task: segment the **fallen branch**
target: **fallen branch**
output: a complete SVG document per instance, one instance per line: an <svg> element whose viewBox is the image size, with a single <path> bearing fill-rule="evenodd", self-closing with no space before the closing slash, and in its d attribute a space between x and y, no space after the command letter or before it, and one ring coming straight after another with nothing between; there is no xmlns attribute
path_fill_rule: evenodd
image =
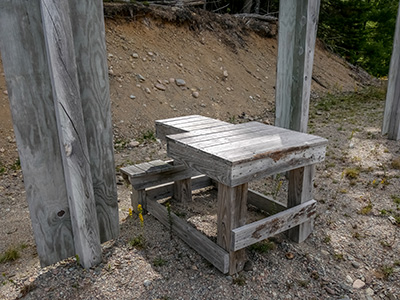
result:
<svg viewBox="0 0 400 300"><path fill-rule="evenodd" d="M268 15L253 14L247 13L243 13L241 14L237 14L233 15L236 17L243 18L250 18L257 19L265 21L272 23L276 23L278 20L278 18Z"/></svg>

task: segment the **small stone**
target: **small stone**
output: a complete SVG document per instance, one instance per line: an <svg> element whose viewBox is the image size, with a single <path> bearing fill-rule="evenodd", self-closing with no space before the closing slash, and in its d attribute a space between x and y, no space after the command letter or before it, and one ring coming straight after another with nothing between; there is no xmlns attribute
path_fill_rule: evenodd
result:
<svg viewBox="0 0 400 300"><path fill-rule="evenodd" d="M223 71L223 75L226 79L228 77L228 73L227 70L225 70Z"/></svg>
<svg viewBox="0 0 400 300"><path fill-rule="evenodd" d="M371 288L367 288L366 291L366 295L369 296L373 296L375 293L373 289Z"/></svg>
<svg viewBox="0 0 400 300"><path fill-rule="evenodd" d="M8 91L6 90L2 92L6 95L8 95Z"/></svg>
<svg viewBox="0 0 400 300"><path fill-rule="evenodd" d="M115 72L111 69L108 71L109 75L113 75L114 73Z"/></svg>
<svg viewBox="0 0 400 300"><path fill-rule="evenodd" d="M149 56L154 56L154 53L150 51L147 53Z"/></svg>
<svg viewBox="0 0 400 300"><path fill-rule="evenodd" d="M233 90L229 87L227 87L226 89L227 91L231 91Z"/></svg>
<svg viewBox="0 0 400 300"><path fill-rule="evenodd" d="M142 82L146 80L145 79L141 74L136 74L137 79Z"/></svg>
<svg viewBox="0 0 400 300"><path fill-rule="evenodd" d="M175 79L173 78L169 78L169 82L171 83L175 82Z"/></svg>
<svg viewBox="0 0 400 300"><path fill-rule="evenodd" d="M138 141L132 140L128 145L128 147L133 148L139 146L140 143Z"/></svg>
<svg viewBox="0 0 400 300"><path fill-rule="evenodd" d="M198 98L199 96L199 92L195 91L192 93L192 95L194 98Z"/></svg>
<svg viewBox="0 0 400 300"><path fill-rule="evenodd" d="M108 56L109 58L113 58L114 57L113 54L109 53Z"/></svg>
<svg viewBox="0 0 400 300"><path fill-rule="evenodd" d="M156 88L162 91L165 91L166 89L166 88L163 84L159 83L158 82L155 86Z"/></svg>
<svg viewBox="0 0 400 300"><path fill-rule="evenodd" d="M151 281L149 280L145 280L143 283L143 284L145 287L149 287L151 285Z"/></svg>
<svg viewBox="0 0 400 300"><path fill-rule="evenodd" d="M364 287L365 285L365 283L359 279L358 279L354 281L353 284L353 288L356 289L360 289Z"/></svg>
<svg viewBox="0 0 400 300"><path fill-rule="evenodd" d="M145 90L146 93L149 94L151 93L151 90L150 89L146 87Z"/></svg>
<svg viewBox="0 0 400 300"><path fill-rule="evenodd" d="M130 96L131 99L135 99L136 97L136 95L135 97L132 93Z"/></svg>
<svg viewBox="0 0 400 300"><path fill-rule="evenodd" d="M4 148L0 148L0 153L4 153L5 151L5 149Z"/></svg>
<svg viewBox="0 0 400 300"><path fill-rule="evenodd" d="M134 53L133 52L132 57L136 59L140 57L139 56L137 53Z"/></svg>
<svg viewBox="0 0 400 300"><path fill-rule="evenodd" d="M389 216L388 218L390 222L394 225L398 222L396 220L393 216Z"/></svg>
<svg viewBox="0 0 400 300"><path fill-rule="evenodd" d="M182 79L175 79L175 82L177 86L185 86L186 84L186 82Z"/></svg>
<svg viewBox="0 0 400 300"><path fill-rule="evenodd" d="M351 263L353 267L358 269L360 267L360 263L356 262L358 261L354 261Z"/></svg>
<svg viewBox="0 0 400 300"><path fill-rule="evenodd" d="M353 283L353 280L351 276L349 275L346 276L346 280L349 284Z"/></svg>
<svg viewBox="0 0 400 300"><path fill-rule="evenodd" d="M328 287L325 287L326 292L331 295L335 295L336 293L334 290Z"/></svg>

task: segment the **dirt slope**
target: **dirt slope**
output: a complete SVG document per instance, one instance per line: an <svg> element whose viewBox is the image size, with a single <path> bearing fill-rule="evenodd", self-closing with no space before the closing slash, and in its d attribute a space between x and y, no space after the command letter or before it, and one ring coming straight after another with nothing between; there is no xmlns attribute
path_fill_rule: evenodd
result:
<svg viewBox="0 0 400 300"><path fill-rule="evenodd" d="M273 122L277 44L276 38L262 37L254 32L245 29L242 21L229 16L220 16L199 11L195 13L186 12L183 24L173 9L164 9L156 15L140 11L134 17L129 19L112 17L106 19L106 35L110 76L110 86L115 137L119 141L126 141L139 137L143 132L154 129L153 121L156 119L189 114L199 114L232 121L237 120L239 116L249 117L269 123ZM346 63L317 45L313 77L313 92L322 93L329 91L351 91L362 84L357 72L352 71ZM17 155L4 77L4 73L0 72L0 163L7 165L15 162ZM187 83L179 88L172 79L182 79ZM270 36L276 32L275 25L271 23ZM162 90L155 88L157 83L163 85ZM172 18L174 22L168 22Z"/></svg>

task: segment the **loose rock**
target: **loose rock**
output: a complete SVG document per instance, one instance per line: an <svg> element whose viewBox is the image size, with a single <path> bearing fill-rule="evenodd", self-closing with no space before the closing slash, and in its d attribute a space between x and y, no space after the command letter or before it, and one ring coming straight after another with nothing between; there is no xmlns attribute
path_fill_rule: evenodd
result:
<svg viewBox="0 0 400 300"><path fill-rule="evenodd" d="M166 89L166 88L163 84L159 83L158 82L155 86L156 88L162 91L165 91Z"/></svg>
<svg viewBox="0 0 400 300"><path fill-rule="evenodd" d="M175 82L177 86L185 86L186 84L186 82L182 79L175 79Z"/></svg>
<svg viewBox="0 0 400 300"><path fill-rule="evenodd" d="M356 289L360 289L364 287L365 286L365 282L364 282L359 279L358 279L354 281L353 284L353 288Z"/></svg>

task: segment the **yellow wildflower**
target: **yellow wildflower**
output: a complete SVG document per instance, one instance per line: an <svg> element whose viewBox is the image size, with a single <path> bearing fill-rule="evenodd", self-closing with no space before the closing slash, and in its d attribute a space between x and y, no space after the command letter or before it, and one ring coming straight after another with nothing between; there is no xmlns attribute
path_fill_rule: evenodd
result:
<svg viewBox="0 0 400 300"><path fill-rule="evenodd" d="M374 179L372 182L373 186L374 185L376 184L376 180Z"/></svg>
<svg viewBox="0 0 400 300"><path fill-rule="evenodd" d="M143 216L140 212L139 217L141 225L142 227L144 223L144 221Z"/></svg>
<svg viewBox="0 0 400 300"><path fill-rule="evenodd" d="M132 217L133 215L132 210L133 209L129 208L129 217Z"/></svg>

